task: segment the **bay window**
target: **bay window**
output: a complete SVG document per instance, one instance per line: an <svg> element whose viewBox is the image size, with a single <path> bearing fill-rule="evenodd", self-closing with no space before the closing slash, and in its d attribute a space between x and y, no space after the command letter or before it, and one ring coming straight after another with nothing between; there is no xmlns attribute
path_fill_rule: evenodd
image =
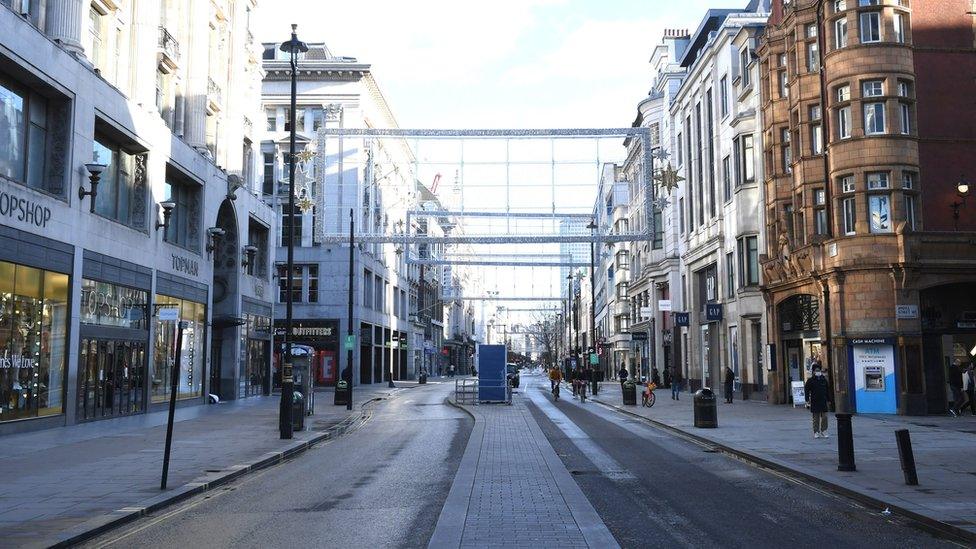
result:
<svg viewBox="0 0 976 549"><path fill-rule="evenodd" d="M851 197L852 198L845 198L842 202L844 229L844 235L852 235L856 234L856 205L855 198Z"/></svg>
<svg viewBox="0 0 976 549"><path fill-rule="evenodd" d="M890 195L886 194L869 195L869 210L870 232L875 233L891 233L891 228Z"/></svg>
<svg viewBox="0 0 976 549"><path fill-rule="evenodd" d="M860 19L859 35L860 43L867 43L878 42L881 40L880 31L880 12L868 12L860 14L859 21Z"/></svg>
<svg viewBox="0 0 976 549"><path fill-rule="evenodd" d="M885 133L885 104L881 102L864 103L864 127L866 135L875 135Z"/></svg>

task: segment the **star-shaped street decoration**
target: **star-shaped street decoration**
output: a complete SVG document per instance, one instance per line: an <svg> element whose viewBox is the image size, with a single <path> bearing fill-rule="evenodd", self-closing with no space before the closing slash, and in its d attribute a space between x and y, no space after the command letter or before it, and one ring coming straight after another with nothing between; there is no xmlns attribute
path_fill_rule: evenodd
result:
<svg viewBox="0 0 976 549"><path fill-rule="evenodd" d="M307 148L296 154L296 159L301 162L306 163L316 156L316 152L309 148Z"/></svg>
<svg viewBox="0 0 976 549"><path fill-rule="evenodd" d="M659 174L655 175L655 179L662 188L669 194L678 187L679 183L685 179L679 175L670 162L668 162L667 166L662 169Z"/></svg>
<svg viewBox="0 0 976 549"><path fill-rule="evenodd" d="M307 196L304 196L296 202L296 206L300 209L301 212L306 213L312 210L314 206L314 202Z"/></svg>

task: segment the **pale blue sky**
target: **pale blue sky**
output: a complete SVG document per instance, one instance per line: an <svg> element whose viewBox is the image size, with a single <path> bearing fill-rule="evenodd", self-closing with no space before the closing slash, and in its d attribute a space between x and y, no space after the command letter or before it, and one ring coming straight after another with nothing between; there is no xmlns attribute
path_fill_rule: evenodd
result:
<svg viewBox="0 0 976 549"><path fill-rule="evenodd" d="M256 19L256 33L263 42L287 40L290 22L299 22L299 36L306 41L325 41L336 55L352 56L369 63L402 128L443 127L550 127L627 126L634 120L636 103L646 95L650 84L648 59L664 28L695 28L707 8L744 7L748 0L498 0L486 3L463 0L355 0L342 3L316 0L262 0Z"/></svg>

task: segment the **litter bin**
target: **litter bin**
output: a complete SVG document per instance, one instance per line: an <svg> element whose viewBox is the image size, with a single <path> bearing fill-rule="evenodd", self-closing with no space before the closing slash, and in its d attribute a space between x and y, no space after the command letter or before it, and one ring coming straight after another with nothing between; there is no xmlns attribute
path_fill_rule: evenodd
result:
<svg viewBox="0 0 976 549"><path fill-rule="evenodd" d="M305 407L304 396L300 391L295 391L293 395L292 404L292 423L293 431L300 431L304 429L305 415Z"/></svg>
<svg viewBox="0 0 976 549"><path fill-rule="evenodd" d="M339 380L336 385L334 395L334 405L347 405L349 402L349 388L348 383L344 380Z"/></svg>
<svg viewBox="0 0 976 549"><path fill-rule="evenodd" d="M636 384L631 381L627 381L622 384L622 396L624 405L629 405L636 406Z"/></svg>
<svg viewBox="0 0 976 549"><path fill-rule="evenodd" d="M697 428L717 428L717 412L716 397L713 391L707 387L699 390L694 394L694 426Z"/></svg>

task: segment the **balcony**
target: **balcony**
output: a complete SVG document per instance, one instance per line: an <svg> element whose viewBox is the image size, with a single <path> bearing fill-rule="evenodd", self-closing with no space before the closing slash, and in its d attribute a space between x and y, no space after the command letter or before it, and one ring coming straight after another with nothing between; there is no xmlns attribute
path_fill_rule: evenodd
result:
<svg viewBox="0 0 976 549"><path fill-rule="evenodd" d="M215 113L220 111L223 104L223 93L222 89L212 78L208 78L207 99L208 107L208 111Z"/></svg>
<svg viewBox="0 0 976 549"><path fill-rule="evenodd" d="M180 47L179 43L171 33L164 27L159 26L159 66L167 73L171 73L178 69L180 58Z"/></svg>

